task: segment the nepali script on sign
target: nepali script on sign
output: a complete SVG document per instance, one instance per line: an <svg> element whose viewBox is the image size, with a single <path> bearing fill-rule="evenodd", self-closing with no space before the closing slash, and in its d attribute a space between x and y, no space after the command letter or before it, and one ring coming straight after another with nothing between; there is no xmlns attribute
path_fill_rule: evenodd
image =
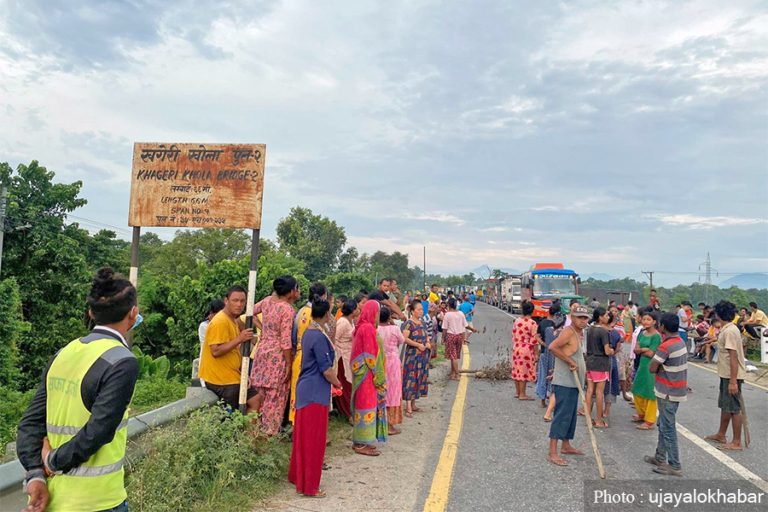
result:
<svg viewBox="0 0 768 512"><path fill-rule="evenodd" d="M176 143L134 143L129 216L129 226L208 228L242 228L259 229L261 224L265 152L267 147L262 144L198 144Z"/></svg>

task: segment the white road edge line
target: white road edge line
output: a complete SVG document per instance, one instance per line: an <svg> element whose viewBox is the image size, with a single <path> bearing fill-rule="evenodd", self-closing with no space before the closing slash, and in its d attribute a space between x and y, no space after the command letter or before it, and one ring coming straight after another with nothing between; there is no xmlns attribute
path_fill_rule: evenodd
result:
<svg viewBox="0 0 768 512"><path fill-rule="evenodd" d="M745 467L731 458L721 451L711 445L703 439L689 430L679 423L677 423L677 429L682 435L737 474L742 478L748 481L759 488L768 493L768 483Z"/></svg>

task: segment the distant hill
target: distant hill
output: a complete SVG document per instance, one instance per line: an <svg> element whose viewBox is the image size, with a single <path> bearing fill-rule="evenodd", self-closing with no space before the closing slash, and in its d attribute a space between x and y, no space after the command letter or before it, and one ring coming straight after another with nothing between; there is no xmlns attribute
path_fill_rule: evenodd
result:
<svg viewBox="0 0 768 512"><path fill-rule="evenodd" d="M744 274L740 274L732 277L722 282L718 285L720 288L727 289L733 286L743 289L768 289L768 274L758 273L748 273Z"/></svg>

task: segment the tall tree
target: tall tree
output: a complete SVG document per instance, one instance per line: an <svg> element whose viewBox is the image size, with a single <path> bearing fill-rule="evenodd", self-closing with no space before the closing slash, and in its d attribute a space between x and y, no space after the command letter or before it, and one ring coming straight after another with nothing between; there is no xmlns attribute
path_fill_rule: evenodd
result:
<svg viewBox="0 0 768 512"><path fill-rule="evenodd" d="M32 325L31 332L19 340L19 366L22 374L21 385L22 389L34 386L48 359L62 346L84 332L85 298L91 277L87 262L88 249L84 242L88 240L89 234L77 226L65 224L66 214L85 204L85 200L78 197L82 185L79 181L68 184L54 183L54 174L33 160L29 165L19 165L15 172L6 163L0 164L0 181L8 188L7 221L2 270L4 275L14 277L18 283L24 319Z"/></svg>
<svg viewBox="0 0 768 512"><path fill-rule="evenodd" d="M189 276L195 278L199 277L202 268L211 266L221 261L232 260L238 260L249 253L250 245L250 238L245 231L237 229L202 229L198 230L177 230L173 240L157 247L150 261L142 265L145 271L160 275L178 278Z"/></svg>
<svg viewBox="0 0 768 512"><path fill-rule="evenodd" d="M280 221L277 227L277 239L280 249L287 254L304 262L306 277L311 280L318 280L328 275L336 269L346 241L345 230L334 221L326 217L315 215L309 208L293 207L288 216Z"/></svg>

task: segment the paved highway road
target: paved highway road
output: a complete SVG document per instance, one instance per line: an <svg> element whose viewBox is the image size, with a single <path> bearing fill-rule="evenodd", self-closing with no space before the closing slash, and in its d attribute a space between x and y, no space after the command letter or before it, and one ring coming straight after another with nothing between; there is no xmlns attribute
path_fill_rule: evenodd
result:
<svg viewBox="0 0 768 512"><path fill-rule="evenodd" d="M580 417L574 444L588 454L583 457L568 456L570 467L562 468L546 462L549 424L542 422L543 410L538 401L521 402L514 398L513 381L492 382L468 376L463 420L452 479L447 490L447 510L455 512L477 510L568 511L584 509L584 481L597 479L597 470L584 420ZM743 452L719 452L701 438L717 430L719 419L717 404L718 376L710 370L689 365L689 384L694 390L680 407L678 414L678 433L685 480L734 480L754 491L744 479L751 478L768 493L768 434L768 389L745 385L744 392L750 418L752 446ZM596 431L609 481L627 491L637 488L637 480L670 481L670 477L655 474L642 458L654 453L658 430L638 431L630 420L634 410L621 398L611 411L610 429ZM486 333L473 336L470 343L471 367L476 368L495 363L509 354L512 317L501 310L480 303L474 325ZM447 418L450 414L458 383L450 382L442 405ZM438 462L443 449L441 438L434 443L434 467L447 464L445 458ZM423 486L421 503L425 503L430 490L440 489L428 475ZM661 510L648 504L646 510ZM438 510L427 506L423 510Z"/></svg>

